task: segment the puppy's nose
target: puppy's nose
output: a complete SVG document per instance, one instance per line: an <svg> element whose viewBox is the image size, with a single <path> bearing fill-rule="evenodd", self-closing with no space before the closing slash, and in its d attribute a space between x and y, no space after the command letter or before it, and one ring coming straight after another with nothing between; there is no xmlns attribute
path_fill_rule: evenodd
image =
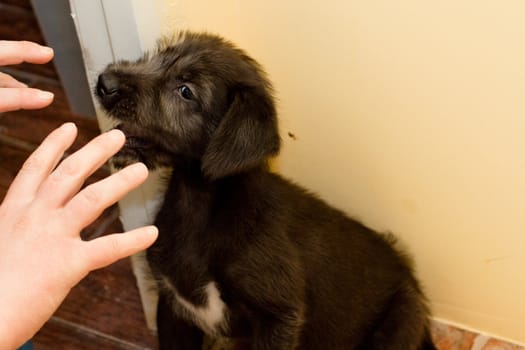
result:
<svg viewBox="0 0 525 350"><path fill-rule="evenodd" d="M115 97L119 92L119 82L118 78L115 74L109 73L104 73L99 75L97 83L97 87L96 89L97 93L102 99Z"/></svg>

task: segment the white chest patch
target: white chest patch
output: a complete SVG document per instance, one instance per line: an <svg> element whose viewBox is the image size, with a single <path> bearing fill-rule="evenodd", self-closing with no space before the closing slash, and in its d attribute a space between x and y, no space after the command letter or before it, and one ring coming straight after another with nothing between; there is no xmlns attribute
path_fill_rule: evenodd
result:
<svg viewBox="0 0 525 350"><path fill-rule="evenodd" d="M174 311L178 314L193 321L198 326L207 334L213 336L227 332L228 328L227 315L227 307L220 297L220 293L215 282L212 281L203 287L203 291L206 296L206 302L204 306L196 306L178 293L175 287L168 279L164 278L164 283L173 294L174 302Z"/></svg>

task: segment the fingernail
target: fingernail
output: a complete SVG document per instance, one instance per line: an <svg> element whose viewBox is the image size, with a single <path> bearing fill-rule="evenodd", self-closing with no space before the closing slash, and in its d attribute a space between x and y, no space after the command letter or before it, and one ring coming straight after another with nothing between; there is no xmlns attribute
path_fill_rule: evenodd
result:
<svg viewBox="0 0 525 350"><path fill-rule="evenodd" d="M44 46L42 46L41 45L40 50L42 54L47 56L48 55L54 55L54 50L52 48Z"/></svg>
<svg viewBox="0 0 525 350"><path fill-rule="evenodd" d="M37 97L38 99L48 101L53 99L54 98L54 94L50 92L41 90L39 92L38 90Z"/></svg>
<svg viewBox="0 0 525 350"><path fill-rule="evenodd" d="M141 175L144 173L148 174L148 170L145 164L139 162L129 166L129 169L136 174L140 174Z"/></svg>
<svg viewBox="0 0 525 350"><path fill-rule="evenodd" d="M146 232L146 234L154 236L157 236L158 234L158 228L155 226L147 226L146 228L145 226Z"/></svg>
<svg viewBox="0 0 525 350"><path fill-rule="evenodd" d="M64 131L68 131L76 129L76 125L74 123L70 122L66 122L59 128Z"/></svg>
<svg viewBox="0 0 525 350"><path fill-rule="evenodd" d="M124 138L125 140L125 136L124 133L120 130L116 129L112 129L106 132L106 134L110 137L114 139L120 139Z"/></svg>

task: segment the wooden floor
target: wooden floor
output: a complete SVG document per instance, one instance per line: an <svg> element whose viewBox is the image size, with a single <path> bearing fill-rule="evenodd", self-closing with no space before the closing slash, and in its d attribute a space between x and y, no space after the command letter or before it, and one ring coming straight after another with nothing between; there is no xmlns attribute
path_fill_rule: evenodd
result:
<svg viewBox="0 0 525 350"><path fill-rule="evenodd" d="M79 349L156 349L156 341L146 328L138 293L131 270L129 260L125 259L109 267L92 273L73 290L58 311L34 338L33 342L36 350ZM100 132L93 116L86 117L73 114L70 109L53 65L49 64L43 66L23 64L24 65L0 68L1 71L9 73L31 86L55 92L55 101L50 107L36 111L19 111L0 114L0 198L3 198L8 187L23 162L50 131L67 121L74 121L79 129L79 137L70 151L77 149ZM45 43L31 8L29 0L0 0L0 40L28 40ZM122 229L118 219L118 210L115 206L105 211L102 217L83 231L82 236L87 239L93 238L106 233L121 232ZM101 169L86 182L90 183L107 175L108 169Z"/></svg>

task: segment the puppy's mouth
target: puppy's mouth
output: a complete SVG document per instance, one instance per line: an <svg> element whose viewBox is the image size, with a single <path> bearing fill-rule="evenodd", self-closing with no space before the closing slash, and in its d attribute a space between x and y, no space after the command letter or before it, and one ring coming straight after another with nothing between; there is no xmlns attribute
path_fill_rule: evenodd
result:
<svg viewBox="0 0 525 350"><path fill-rule="evenodd" d="M167 158L169 158L170 152L157 142L154 142L152 138L129 129L123 124L119 124L114 128L120 130L125 134L126 138L125 144L121 149L111 160L111 162L115 167L120 168L138 161L144 163L148 168L152 169L165 163Z"/></svg>

